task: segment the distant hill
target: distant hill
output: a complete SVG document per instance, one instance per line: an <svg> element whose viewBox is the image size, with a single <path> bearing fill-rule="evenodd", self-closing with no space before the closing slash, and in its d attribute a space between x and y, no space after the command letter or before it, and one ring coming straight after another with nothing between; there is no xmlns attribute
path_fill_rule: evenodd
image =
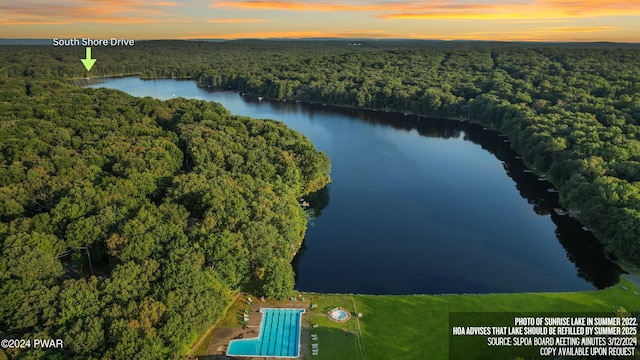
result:
<svg viewBox="0 0 640 360"><path fill-rule="evenodd" d="M459 46L461 44L481 48L512 47L510 46L527 47L546 47L579 48L615 48L640 49L640 43L595 42L538 42L516 41L511 42L488 40L449 40L427 39L413 39L391 38L380 39L368 38L277 38L259 39L255 38L233 39L216 38L198 39L188 39L188 41L219 42L252 42L256 41L261 42L275 41L282 42L331 42L335 41L354 42L362 43L367 42L373 45L391 44L407 46L428 44L433 45L437 44L446 48ZM26 38L18 39L14 39L0 38L0 45L52 45L51 39L30 39Z"/></svg>
<svg viewBox="0 0 640 360"><path fill-rule="evenodd" d="M0 38L0 45L52 45L52 39L10 39Z"/></svg>

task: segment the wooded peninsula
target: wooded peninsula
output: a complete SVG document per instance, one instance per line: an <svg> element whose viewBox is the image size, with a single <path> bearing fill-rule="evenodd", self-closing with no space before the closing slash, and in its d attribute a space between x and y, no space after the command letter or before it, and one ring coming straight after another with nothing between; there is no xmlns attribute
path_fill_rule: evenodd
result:
<svg viewBox="0 0 640 360"><path fill-rule="evenodd" d="M287 297L294 285L291 261L301 246L308 220L297 199L330 183L330 160L301 135L278 122L234 116L218 104L178 98L166 101L133 97L115 90L77 88L69 80L86 77L136 75L145 78L190 78L202 87L231 89L266 98L306 101L476 122L505 134L528 166L559 189L561 203L617 257L640 265L640 47L609 44L527 44L446 42L252 41L223 42L141 41L131 47L100 49L97 65L88 73L80 62L81 48L40 46L3 46L0 60L0 336L70 339L64 349L15 351L16 358L178 358L186 354L200 333L220 319L237 290L255 291L273 298Z"/></svg>

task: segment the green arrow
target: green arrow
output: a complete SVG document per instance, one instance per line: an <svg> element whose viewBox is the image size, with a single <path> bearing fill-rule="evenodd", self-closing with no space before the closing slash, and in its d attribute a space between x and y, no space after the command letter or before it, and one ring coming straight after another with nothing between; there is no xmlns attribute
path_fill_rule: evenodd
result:
<svg viewBox="0 0 640 360"><path fill-rule="evenodd" d="M88 72L90 70L96 61L96 59L91 59L91 47L86 47L86 58L81 60Z"/></svg>

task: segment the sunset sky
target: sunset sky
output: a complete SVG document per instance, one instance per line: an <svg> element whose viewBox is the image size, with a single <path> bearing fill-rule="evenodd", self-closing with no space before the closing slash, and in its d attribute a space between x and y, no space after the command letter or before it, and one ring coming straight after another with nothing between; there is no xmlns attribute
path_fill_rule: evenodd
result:
<svg viewBox="0 0 640 360"><path fill-rule="evenodd" d="M198 0L194 1L130 0L70 0L56 1L34 0L0 0L0 38L67 38L76 37L145 39L242 38L296 38L319 37L438 39L447 40L463 39L474 40L539 41L601 41L640 42L640 0L517 0L505 1L466 0L398 1L391 0L315 1L289 0Z"/></svg>

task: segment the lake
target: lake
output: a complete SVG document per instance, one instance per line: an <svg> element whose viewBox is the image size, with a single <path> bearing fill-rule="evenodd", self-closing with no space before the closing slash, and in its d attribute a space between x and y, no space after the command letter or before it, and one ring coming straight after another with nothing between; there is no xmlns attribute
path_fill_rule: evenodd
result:
<svg viewBox="0 0 640 360"><path fill-rule="evenodd" d="M333 182L324 190L308 198L317 215L310 222L302 249L294 261L297 290L331 293L395 294L476 293L548 291L571 291L606 287L617 283L621 271L606 255L595 238L573 219L555 214L552 209L558 206L557 194L547 191L552 185L528 171L516 153L511 150L507 139L492 131L467 122L420 118L415 116L283 101L260 100L231 91L211 91L197 87L194 81L178 80L145 80L129 77L92 80L82 86L114 88L138 96L149 96L165 100L175 96L219 102L236 115L275 119L304 134L331 158Z"/></svg>

